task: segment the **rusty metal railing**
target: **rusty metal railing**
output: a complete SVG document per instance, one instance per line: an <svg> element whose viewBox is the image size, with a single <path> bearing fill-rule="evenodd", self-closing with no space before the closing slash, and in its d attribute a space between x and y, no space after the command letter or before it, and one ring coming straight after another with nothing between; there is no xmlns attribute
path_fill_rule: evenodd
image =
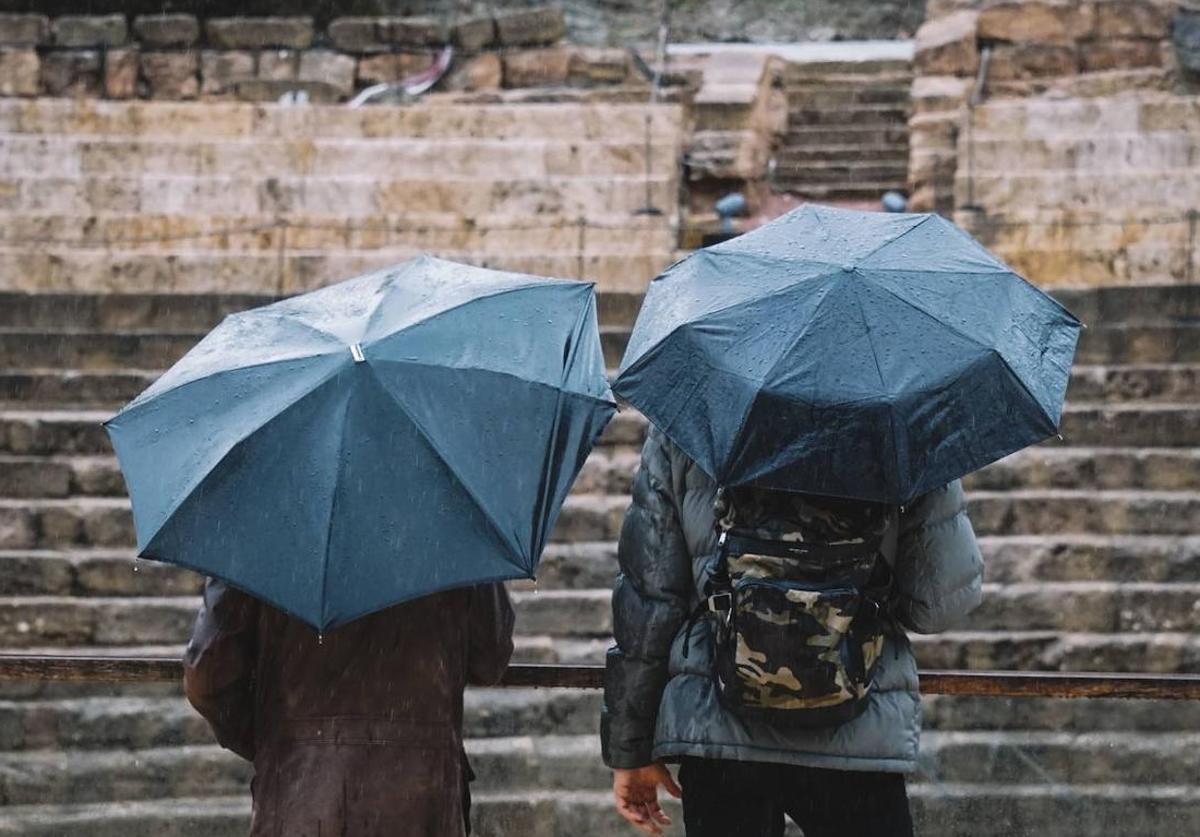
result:
<svg viewBox="0 0 1200 837"><path fill-rule="evenodd" d="M928 694L1000 697L1110 698L1176 700L1200 700L1200 675L1186 674L1015 671L928 670L919 673L921 692ZM165 657L139 657L0 654L0 681L56 681L106 683L143 683L180 681L183 673L180 659ZM500 685L508 687L563 688L601 688L603 667L592 665L515 664L509 667Z"/></svg>

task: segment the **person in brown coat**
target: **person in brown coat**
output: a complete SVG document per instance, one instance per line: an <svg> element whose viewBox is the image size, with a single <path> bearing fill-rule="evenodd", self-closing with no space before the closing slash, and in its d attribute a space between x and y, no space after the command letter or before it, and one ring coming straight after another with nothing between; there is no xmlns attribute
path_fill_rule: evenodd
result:
<svg viewBox="0 0 1200 837"><path fill-rule="evenodd" d="M495 685L503 675L512 653L513 608L502 584L492 584L434 594L369 615L319 637L310 626L218 580L210 580L184 659L187 699L209 722L220 744L254 763L252 837L458 837L469 832L469 770L462 744L463 694L466 685Z"/></svg>

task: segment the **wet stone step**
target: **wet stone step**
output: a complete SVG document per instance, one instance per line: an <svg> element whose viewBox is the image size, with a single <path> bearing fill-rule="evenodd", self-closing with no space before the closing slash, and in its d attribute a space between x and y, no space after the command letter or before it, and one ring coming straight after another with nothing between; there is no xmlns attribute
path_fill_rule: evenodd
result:
<svg viewBox="0 0 1200 837"><path fill-rule="evenodd" d="M937 695L925 695L922 699L922 724L926 731L974 731L993 734L1001 732L1039 730L1049 732L1071 732L1083 734L1136 731L1161 733L1179 731L1191 733L1200 728L1200 702L1192 701L1158 700L1013 698Z"/></svg>
<svg viewBox="0 0 1200 837"><path fill-rule="evenodd" d="M923 736L921 743L921 775L931 781L970 782L1005 784L1047 783L1084 785L1107 784L1187 785L1200 766L1200 734L1175 732L1154 734L1144 732L1124 733L1105 732L1093 733L1032 732L1024 733L958 732L938 732Z"/></svg>
<svg viewBox="0 0 1200 837"><path fill-rule="evenodd" d="M1061 535L985 536L979 540L985 563L985 576L988 581L999 583L1051 581L1194 582L1200 578L1200 536L1112 536L1093 534Z"/></svg>
<svg viewBox="0 0 1200 837"><path fill-rule="evenodd" d="M1141 489L1155 491L1200 490L1200 450L1192 448L1073 448L1043 444L1014 454L967 477L963 482L968 490L995 491L1018 489L1089 489L1102 490Z"/></svg>
<svg viewBox="0 0 1200 837"><path fill-rule="evenodd" d="M1053 631L1024 631L1015 629L1004 631L955 631L929 636L909 636L922 668L937 669L1151 672L1193 672L1200 666L1200 638L1192 633L1064 633Z"/></svg>
<svg viewBox="0 0 1200 837"><path fill-rule="evenodd" d="M975 491L970 494L969 510L976 532L980 534L1059 534L1063 533L1188 535L1195 533L1200 515L1200 495L1192 492L1031 490L1027 491Z"/></svg>
<svg viewBox="0 0 1200 837"><path fill-rule="evenodd" d="M96 696L79 698L0 701L0 752L57 750L140 749L193 745L211 745L215 743L206 721L181 697ZM590 735L596 732L601 702L600 690L495 688L491 689L469 689L464 696L464 733L467 738L492 738L501 736Z"/></svg>
<svg viewBox="0 0 1200 837"><path fill-rule="evenodd" d="M835 161L794 163L781 161L777 168L777 176L793 184L809 184L813 186L871 183L888 181L903 182L907 175L907 165L903 162L880 163L870 162L847 162Z"/></svg>
<svg viewBox="0 0 1200 837"><path fill-rule="evenodd" d="M1132 323L1126 324L1104 323L1091 327L1081 334L1076 355L1076 363L1200 363L1200 322L1196 323Z"/></svg>

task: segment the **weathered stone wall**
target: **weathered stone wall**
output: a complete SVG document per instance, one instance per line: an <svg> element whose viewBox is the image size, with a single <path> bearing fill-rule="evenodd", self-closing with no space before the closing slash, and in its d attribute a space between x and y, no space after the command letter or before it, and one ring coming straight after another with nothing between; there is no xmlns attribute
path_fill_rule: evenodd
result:
<svg viewBox="0 0 1200 837"><path fill-rule="evenodd" d="M677 41L744 41L783 42L802 40L862 39L910 37L924 16L925 0L673 0L673 39ZM209 15L313 15L323 22L339 16L369 14L471 14L485 11L545 5L547 0L0 0L0 11L34 11L49 14L122 12L128 14L175 12ZM574 42L595 45L649 44L656 38L660 12L659 0L565 0L569 38Z"/></svg>
<svg viewBox="0 0 1200 837"><path fill-rule="evenodd" d="M1166 0L939 0L917 34L909 178L913 208L953 215L1040 283L1096 284L1195 281L1193 214L1200 200L1195 177L1197 80L1178 65L1171 34L1181 4ZM1169 118L1142 117L1151 113L1171 113Z"/></svg>
<svg viewBox="0 0 1200 837"><path fill-rule="evenodd" d="M320 29L311 17L207 18L178 14L127 17L121 14L48 17L42 14L0 14L0 96L79 96L113 98L189 99L219 97L258 100L273 99L290 89L302 89L318 101L339 101L370 85L401 80L429 68L441 46L454 45L457 58L438 89L468 91L560 85L587 87L621 84L632 78L631 57L622 49L571 46L562 42L565 26L562 8L546 7L466 17L340 17Z"/></svg>

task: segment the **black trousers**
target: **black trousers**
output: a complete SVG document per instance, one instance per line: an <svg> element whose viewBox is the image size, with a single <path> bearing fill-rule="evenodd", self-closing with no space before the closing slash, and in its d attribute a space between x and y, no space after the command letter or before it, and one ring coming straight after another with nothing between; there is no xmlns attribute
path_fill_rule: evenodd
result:
<svg viewBox="0 0 1200 837"><path fill-rule="evenodd" d="M913 828L903 774L896 773L843 771L761 763L690 758L684 759L678 776L683 792L683 810L687 837L783 837L786 816L797 822L806 837L913 837Z"/></svg>

